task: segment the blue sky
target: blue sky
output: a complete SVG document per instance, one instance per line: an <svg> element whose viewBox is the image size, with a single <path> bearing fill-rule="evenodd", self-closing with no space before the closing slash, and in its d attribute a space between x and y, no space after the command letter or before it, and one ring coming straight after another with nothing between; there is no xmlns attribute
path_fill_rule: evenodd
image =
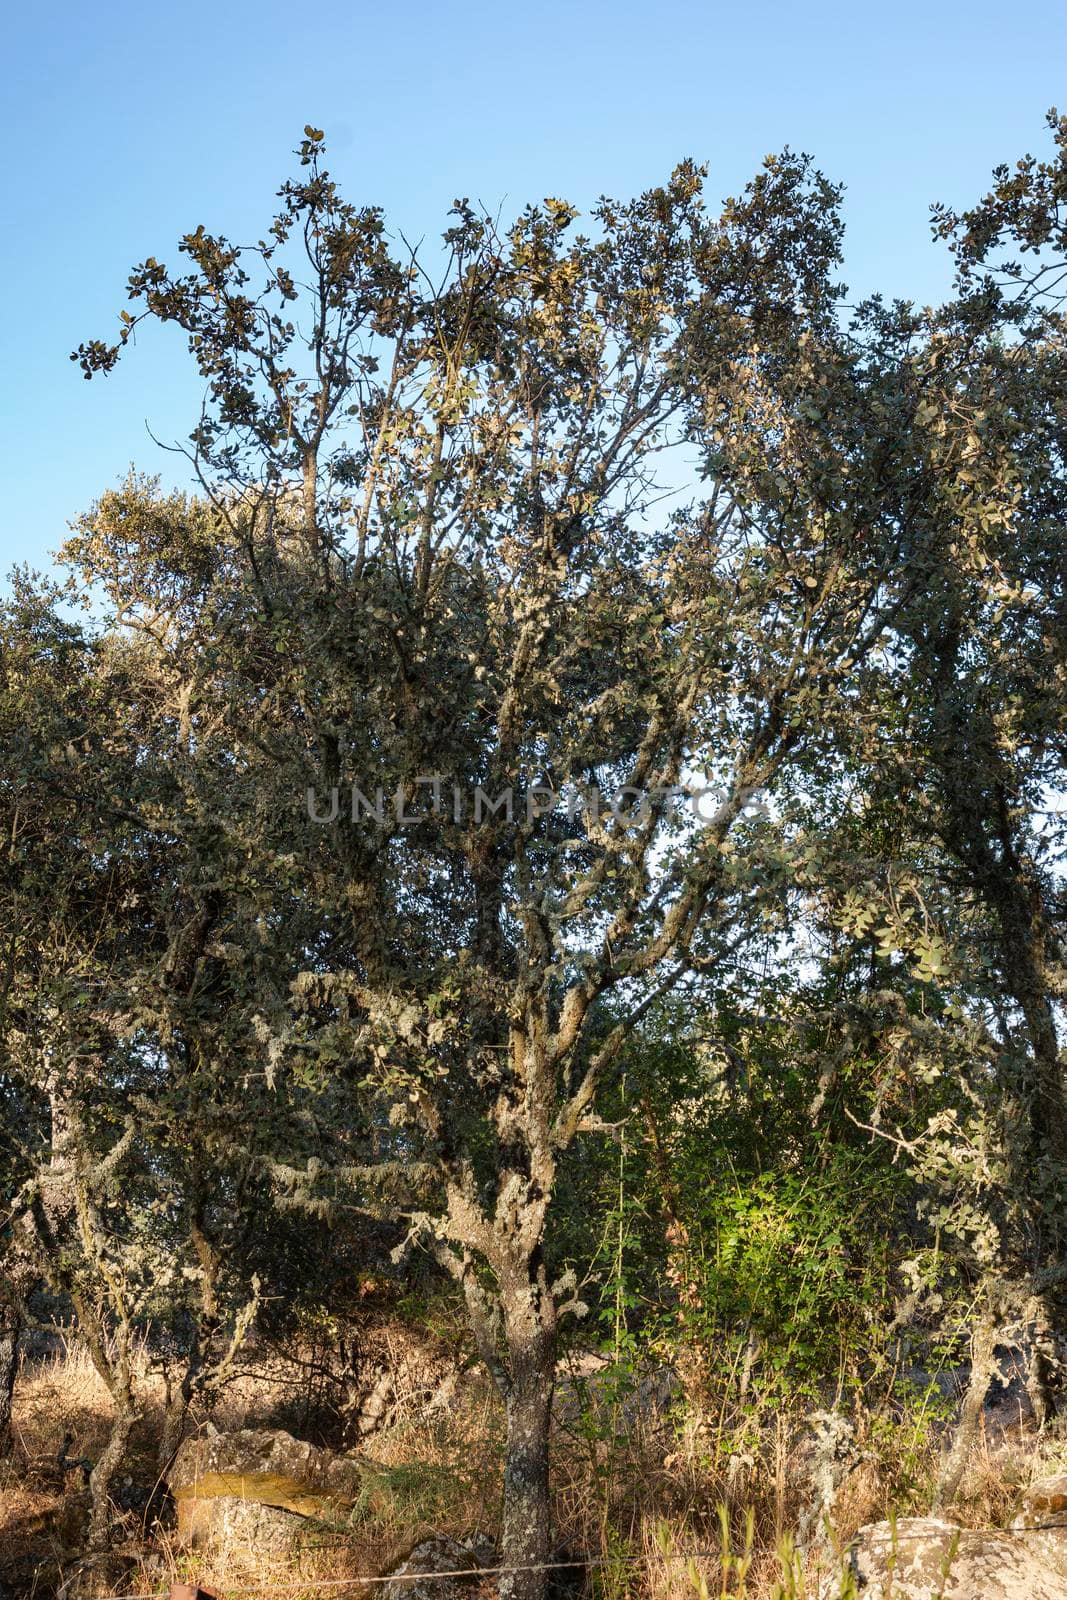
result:
<svg viewBox="0 0 1067 1600"><path fill-rule="evenodd" d="M44 567L71 519L133 464L179 482L181 462L153 446L144 424L163 440L186 436L198 410L200 392L176 332L148 331L110 379L85 383L67 353L85 337L113 337L129 268L149 254L173 261L177 237L200 223L236 239L260 236L305 121L326 129L331 167L355 203L380 203L409 237L435 234L454 195L467 195L507 214L529 200L559 194L586 208L601 191L623 196L660 181L684 154L710 163L710 198L737 191L767 153L786 144L812 153L829 176L846 183L846 278L856 296L876 288L930 302L949 285L945 253L929 242L928 203L938 198L963 205L981 195L994 163L1046 148L1043 112L1066 97L1067 11L1044 0L1018 7L947 0L887 5L732 3L646 5L624 0L519 7L484 3L234 3L166 8L104 1L97 6L58 4L32 22L27 7L6 25L6 224L1 258L5 497L0 572L19 559Z"/></svg>

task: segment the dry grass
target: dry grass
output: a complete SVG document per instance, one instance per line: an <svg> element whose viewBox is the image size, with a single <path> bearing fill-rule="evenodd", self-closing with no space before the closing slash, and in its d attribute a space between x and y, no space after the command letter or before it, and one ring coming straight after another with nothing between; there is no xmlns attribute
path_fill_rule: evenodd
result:
<svg viewBox="0 0 1067 1600"><path fill-rule="evenodd" d="M374 1574L403 1554L419 1538L438 1531L461 1533L496 1526L499 1514L502 1448L498 1410L486 1385L470 1384L461 1407L445 1420L400 1425L374 1439L373 1458L381 1470L371 1473L366 1499L345 1529L315 1529L304 1547L282 1564L240 1547L218 1549L208 1561L183 1553L175 1532L130 1513L120 1520L119 1545L133 1560L123 1586L131 1592L155 1594L175 1580L193 1578L222 1590L255 1583L266 1586ZM13 1460L0 1467L0 1558L16 1567L16 1593L48 1595L58 1574L75 1556L75 1546L61 1520L75 1484L61 1481L54 1462L66 1437L68 1457L95 1459L107 1437L111 1407L106 1388L83 1347L63 1344L48 1356L24 1362L15 1391ZM228 1383L212 1415L213 1425L223 1430L259 1426L284 1426L299 1432L306 1418L306 1365L300 1361L265 1355L244 1365ZM143 1407L133 1440L127 1474L117 1487L152 1484L163 1414L164 1385L142 1354L138 1385ZM193 1413L189 1424L194 1431L207 1420Z"/></svg>
<svg viewBox="0 0 1067 1600"><path fill-rule="evenodd" d="M659 1418L626 1417L620 1407L607 1405L590 1418L571 1415L557 1433L554 1473L555 1518L566 1551L597 1558L592 1585L599 1600L701 1600L702 1593L760 1599L817 1594L821 1575L815 1553L802 1562L788 1552L788 1536L802 1519L811 1445L802 1420L781 1418L763 1430L760 1448L731 1462L720 1435L694 1425L681 1437ZM502 1478L502 1417L487 1384L473 1377L460 1391L456 1406L435 1420L416 1417L372 1438L367 1452L377 1464L363 1501L344 1528L315 1528L292 1556L270 1558L238 1545L191 1558L172 1531L127 1512L120 1529L120 1566L83 1579L81 1593L113 1593L120 1572L122 1592L158 1595L173 1581L194 1579L224 1595L286 1587L293 1600L323 1593L316 1585L383 1571L429 1532L464 1534L498 1527ZM73 1434L68 1455L93 1459L107 1435L109 1405L106 1391L84 1350L75 1344L25 1364L16 1389L14 1462L0 1469L0 1551L17 1573L0 1597L54 1595L60 1572L71 1573L75 1551L64 1518L78 1484L57 1482L54 1460L65 1434ZM832 1510L838 1548L864 1523L926 1507L938 1450L933 1434L894 1454L892 1432L884 1432L841 1473ZM219 1428L269 1425L307 1433L310 1418L306 1363L265 1354L249 1360L228 1385L212 1418ZM1009 1440L981 1439L954 1510L970 1526L1003 1524L1024 1481L1059 1464L1057 1447L1017 1435ZM162 1416L163 1382L141 1358L142 1411L128 1470L136 1483L151 1482Z"/></svg>

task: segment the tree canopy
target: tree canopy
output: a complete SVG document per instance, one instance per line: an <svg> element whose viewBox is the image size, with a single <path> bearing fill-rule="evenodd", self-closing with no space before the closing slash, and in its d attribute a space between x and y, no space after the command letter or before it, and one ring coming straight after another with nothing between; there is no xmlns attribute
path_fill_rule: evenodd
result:
<svg viewBox="0 0 1067 1600"><path fill-rule="evenodd" d="M284 1241L363 1218L340 1260L423 1249L456 1286L508 1414L503 1552L513 1596L540 1595L548 1552L549 1421L561 1319L582 1313L576 1199L625 1121L638 1120L667 1217L665 1269L683 1303L762 1326L742 1269L701 1279L690 1245L699 1226L724 1226L724 1137L760 1163L777 1140L836 1216L849 1189L888 1199L902 1227L957 1240L951 1271L1040 1324L1033 1386L1044 1408L1057 1403L1048 1340L1060 1278L1065 1121L1057 1010L1064 998L1061 792L1064 755L1063 328L1058 299L1064 123L1055 162L1024 164L971 213L934 217L960 262L956 298L934 311L880 299L844 307L840 191L805 157L784 151L717 212L692 162L632 202L601 201L585 234L562 199L527 207L507 230L458 200L439 248L419 254L390 237L382 212L345 201L324 166L324 136L310 126L264 239L243 248L201 226L181 239L178 271L150 257L132 273L118 340L75 352L87 377L111 370L146 317L182 329L206 395L186 451L200 488L186 495L133 474L79 519L66 546L68 593L22 575L3 613L6 984L0 1044L12 1261L69 1297L116 1399L114 1446L97 1467L98 1535L138 1402L124 1344L146 1321L165 1328L184 1362L164 1454L176 1445L192 1395L211 1390L270 1293L299 1294ZM920 1249L896 1281L914 1311L933 1284ZM986 267L1004 241L1042 256L1038 270ZM295 1231L271 1252L256 1223L271 1208ZM91 596L92 618L72 621L66 594ZM904 1151L913 1187L895 1188L890 1169Z"/></svg>

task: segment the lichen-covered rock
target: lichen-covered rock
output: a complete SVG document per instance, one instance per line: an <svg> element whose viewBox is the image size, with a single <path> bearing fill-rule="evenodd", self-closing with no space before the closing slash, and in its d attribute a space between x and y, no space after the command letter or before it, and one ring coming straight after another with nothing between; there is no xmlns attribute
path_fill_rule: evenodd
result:
<svg viewBox="0 0 1067 1600"><path fill-rule="evenodd" d="M974 1531L937 1518L901 1518L893 1529L887 1521L859 1530L850 1558L863 1600L934 1600L1064 1600L1067 1593L1063 1577L1044 1560L1029 1538L1006 1532ZM824 1591L824 1600L839 1592L831 1583Z"/></svg>
<svg viewBox="0 0 1067 1600"><path fill-rule="evenodd" d="M403 1560L381 1576L390 1580L375 1586L383 1600L468 1600L473 1588L492 1582L476 1570L494 1566L498 1557L492 1541L482 1535L476 1535L460 1541L449 1537L433 1537L422 1540L411 1549ZM408 1574L442 1574L412 1579Z"/></svg>
<svg viewBox="0 0 1067 1600"><path fill-rule="evenodd" d="M1067 1474L1036 1481L1024 1494L1019 1511L1011 1527L1019 1530L1026 1542L1062 1579L1067 1580Z"/></svg>
<svg viewBox="0 0 1067 1600"><path fill-rule="evenodd" d="M288 1547L310 1519L333 1522L345 1517L362 1494L364 1468L359 1461L322 1450L281 1430L246 1429L189 1439L179 1448L167 1479L176 1504L179 1534L195 1546L220 1541L246 1543L262 1549L280 1550Z"/></svg>
<svg viewBox="0 0 1067 1600"><path fill-rule="evenodd" d="M178 1533L186 1544L197 1549L213 1546L239 1547L260 1553L284 1555L291 1552L308 1525L308 1517L249 1499L226 1495L211 1497L182 1497L177 1502Z"/></svg>

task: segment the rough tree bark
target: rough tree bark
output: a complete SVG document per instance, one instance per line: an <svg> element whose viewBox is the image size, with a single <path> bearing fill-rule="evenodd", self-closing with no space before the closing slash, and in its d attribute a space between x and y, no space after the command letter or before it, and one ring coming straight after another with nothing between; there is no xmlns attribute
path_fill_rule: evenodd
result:
<svg viewBox="0 0 1067 1600"><path fill-rule="evenodd" d="M102 1550L108 1546L111 1530L111 1486L117 1472L125 1458L136 1417L131 1401L116 1410L107 1444L90 1472L89 1483L91 1502L89 1537L89 1547L94 1550Z"/></svg>
<svg viewBox="0 0 1067 1600"><path fill-rule="evenodd" d="M9 1454L12 1443L11 1419L13 1394L18 1362L19 1338L21 1330L21 1314L19 1305L15 1300L4 1297L0 1299L0 1458Z"/></svg>
<svg viewBox="0 0 1067 1600"><path fill-rule="evenodd" d="M91 1470L89 1480L91 1499L89 1546L92 1550L106 1549L111 1531L111 1485L126 1456L133 1428L139 1417L133 1361L133 1329L128 1319L120 1317L110 1330L102 1316L77 1293L72 1298L80 1333L85 1340L94 1366L106 1385L112 1402L113 1412L107 1443Z"/></svg>
<svg viewBox="0 0 1067 1600"><path fill-rule="evenodd" d="M984 1404L996 1370L995 1350L998 1319L996 1308L990 1296L971 1335L972 1361L970 1379L952 1444L943 1460L936 1487L935 1509L941 1510L952 1502L957 1492L977 1434Z"/></svg>
<svg viewBox="0 0 1067 1600"><path fill-rule="evenodd" d="M507 1427L504 1509L502 1537L502 1566L523 1569L503 1574L499 1590L502 1600L539 1600L545 1589L544 1564L550 1560L552 1540L549 1476L550 1428L556 1364L555 1309L542 1286L528 1278L527 1282L505 1283L502 1294L508 1378L505 1400Z"/></svg>

